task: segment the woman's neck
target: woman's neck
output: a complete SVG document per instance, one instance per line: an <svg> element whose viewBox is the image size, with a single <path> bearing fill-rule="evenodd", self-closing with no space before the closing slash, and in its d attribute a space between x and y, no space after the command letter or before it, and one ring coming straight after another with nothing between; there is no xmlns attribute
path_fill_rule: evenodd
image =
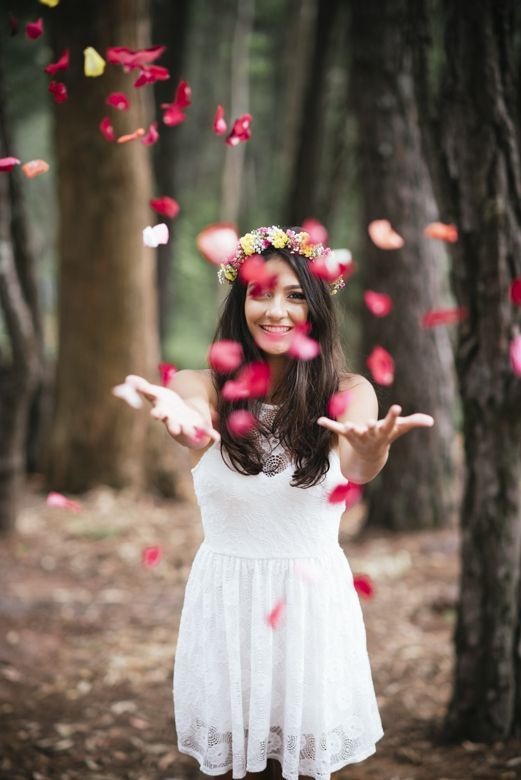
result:
<svg viewBox="0 0 521 780"><path fill-rule="evenodd" d="M282 381L286 370L287 360L286 356L271 356L267 356L266 361L270 368L270 385L269 396L266 400L266 403L274 404L277 397L277 390Z"/></svg>

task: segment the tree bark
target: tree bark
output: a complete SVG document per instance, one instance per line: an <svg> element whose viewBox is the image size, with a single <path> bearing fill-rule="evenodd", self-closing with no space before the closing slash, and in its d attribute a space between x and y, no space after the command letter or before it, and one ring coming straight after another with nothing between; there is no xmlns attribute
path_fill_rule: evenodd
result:
<svg viewBox="0 0 521 780"><path fill-rule="evenodd" d="M89 79L83 75L83 49L89 44L103 54L108 46L125 45L135 49L150 46L148 4L145 0L93 0L80 6L62 3L52 14L55 55L71 47L71 64L66 76L70 99L56 108L56 140L59 210L59 336L55 410L47 468L47 482L53 489L80 492L101 482L117 488L139 482L143 478L145 438L148 419L111 395L111 388L131 372L155 377L159 353L156 329L155 284L155 259L152 250L143 247L142 230L150 221L151 174L148 149L138 141L121 144L107 142L97 127L103 115L110 115L118 136L149 125L151 117L146 89L133 89L136 73L124 74L120 66L107 65L104 76ZM122 114L105 106L106 96L115 90L129 93L132 107Z"/></svg>
<svg viewBox="0 0 521 780"><path fill-rule="evenodd" d="M454 401L452 350L445 328L425 330L421 327L421 315L441 304L440 277L446 261L443 246L423 236L424 227L437 217L429 174L422 155L413 87L410 55L407 50L404 29L406 4L395 0L367 0L351 5L351 103L358 129L359 188L362 201L361 215L362 255L360 264L362 289L390 294L394 307L386 318L377 318L364 308L362 345L365 359L376 345L382 345L395 359L395 378L391 388L379 388L381 417L392 403L400 403L404 415L419 411L432 414L436 425L427 431L415 431L394 442L387 466L366 491L369 498L368 526L381 526L395 530L441 527L448 523L452 503L451 486L452 460L450 451L453 434L451 415ZM403 249L390 251L377 248L368 237L367 226L373 220L386 218L405 239Z"/></svg>
<svg viewBox="0 0 521 780"><path fill-rule="evenodd" d="M436 95L430 93L427 4L411 3L411 20L417 30L415 63L416 83L422 108L424 139L436 180L444 218L458 224L459 240L452 250L452 285L459 305L467 306L470 315L459 328L456 363L463 410L465 442L465 482L461 518L462 533L460 595L455 633L456 660L453 692L443 732L448 739L488 742L521 735L521 385L509 366L509 343L521 323L521 311L509 302L509 284L521 275L521 177L518 98L521 79L515 64L514 45L521 32L520 8L511 0L478 0L472 3L448 2L444 5L445 57L442 80Z"/></svg>

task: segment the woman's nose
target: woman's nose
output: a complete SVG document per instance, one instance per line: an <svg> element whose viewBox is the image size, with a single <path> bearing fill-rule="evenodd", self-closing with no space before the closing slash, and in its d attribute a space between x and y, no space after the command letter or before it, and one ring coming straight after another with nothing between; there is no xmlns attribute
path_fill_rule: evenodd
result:
<svg viewBox="0 0 521 780"><path fill-rule="evenodd" d="M277 316L279 317L285 314L284 302L281 296L274 296L270 299L267 311L273 316Z"/></svg>

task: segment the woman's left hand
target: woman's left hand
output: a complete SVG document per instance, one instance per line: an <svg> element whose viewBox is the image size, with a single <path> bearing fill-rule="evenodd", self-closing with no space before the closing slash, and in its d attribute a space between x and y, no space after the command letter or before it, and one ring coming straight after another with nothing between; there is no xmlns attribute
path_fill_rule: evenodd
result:
<svg viewBox="0 0 521 780"><path fill-rule="evenodd" d="M392 405L385 418L379 420L369 419L365 425L349 421L339 422L326 417L319 417L316 423L347 439L358 456L365 460L375 461L386 456L390 446L395 440L412 429L418 427L431 427L434 423L434 417L423 413L416 413L403 417L399 416L403 409L398 405Z"/></svg>

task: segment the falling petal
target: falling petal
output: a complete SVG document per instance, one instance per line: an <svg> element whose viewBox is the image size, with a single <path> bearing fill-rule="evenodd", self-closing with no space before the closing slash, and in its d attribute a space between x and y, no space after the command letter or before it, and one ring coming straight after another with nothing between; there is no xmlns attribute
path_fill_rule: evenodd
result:
<svg viewBox="0 0 521 780"><path fill-rule="evenodd" d="M226 145L235 146L242 142L249 140L251 136L251 122L252 118L250 114L244 114L236 120L229 135L226 139Z"/></svg>
<svg viewBox="0 0 521 780"><path fill-rule="evenodd" d="M430 238L437 239L452 243L456 242L458 239L458 234L457 227L453 224L447 224L440 222L432 222L424 230L425 235Z"/></svg>
<svg viewBox="0 0 521 780"><path fill-rule="evenodd" d="M97 77L102 75L105 69L106 63L99 53L94 48L89 46L84 49L84 74L88 77Z"/></svg>
<svg viewBox="0 0 521 780"><path fill-rule="evenodd" d="M270 369L268 363L258 362L255 362L245 365L235 380L228 380L224 385L222 389L222 395L227 400L234 400L265 396L269 390L270 382Z"/></svg>
<svg viewBox="0 0 521 780"><path fill-rule="evenodd" d="M517 334L511 341L509 350L511 367L513 372L516 376L521 377L521 334Z"/></svg>
<svg viewBox="0 0 521 780"><path fill-rule="evenodd" d="M125 70L128 72L135 68L152 63L162 55L167 48L163 44L146 49L140 50L133 50L126 47L111 47L106 50L106 58L109 63L123 65Z"/></svg>
<svg viewBox="0 0 521 780"><path fill-rule="evenodd" d="M157 130L157 124L159 124L155 121L150 124L150 125L146 133L141 139L141 143L148 146L156 143L159 138L159 134Z"/></svg>
<svg viewBox="0 0 521 780"><path fill-rule="evenodd" d="M343 391L338 391L331 396L328 402L327 410L330 417L336 419L344 414L348 407L351 400L351 393L348 389Z"/></svg>
<svg viewBox="0 0 521 780"><path fill-rule="evenodd" d="M323 253L310 261L308 266L311 273L315 276L331 283L342 277L347 278L347 271L351 275L353 264L350 250L344 249L342 250L331 250Z"/></svg>
<svg viewBox="0 0 521 780"><path fill-rule="evenodd" d="M19 165L21 161L17 158L13 157L6 157L4 158L0 158L0 172L10 172L14 166Z"/></svg>
<svg viewBox="0 0 521 780"><path fill-rule="evenodd" d="M350 508L361 499L362 493L362 486L352 482L347 482L336 486L330 493L328 497L328 503L345 503L348 510Z"/></svg>
<svg viewBox="0 0 521 780"><path fill-rule="evenodd" d="M49 7L50 8L54 8L59 4L60 0L39 0L40 3Z"/></svg>
<svg viewBox="0 0 521 780"><path fill-rule="evenodd" d="M177 370L175 365L167 362L160 362L158 368L159 368L161 385L167 388L172 378L175 374Z"/></svg>
<svg viewBox="0 0 521 780"><path fill-rule="evenodd" d="M314 244L327 244L328 240L328 231L319 221L314 218L308 218L302 222L302 229L309 234L311 242Z"/></svg>
<svg viewBox="0 0 521 780"><path fill-rule="evenodd" d="M371 239L376 246L382 249L388 250L397 249L404 245L404 239L392 228L391 224L388 220L382 219L384 220L376 220L371 222L368 227L368 232Z"/></svg>
<svg viewBox="0 0 521 780"><path fill-rule="evenodd" d="M46 501L47 506L55 508L62 508L70 510L74 512L78 512L82 511L82 507L80 503L73 500L69 499L60 493L56 492L49 492Z"/></svg>
<svg viewBox="0 0 521 780"><path fill-rule="evenodd" d="M372 581L368 574L361 574L359 575L354 575L353 582L355 589L359 595L363 598L369 599L373 597L374 593L374 586Z"/></svg>
<svg viewBox="0 0 521 780"><path fill-rule="evenodd" d="M22 165L22 170L27 178L33 178L49 170L49 166L48 163L40 159L29 161Z"/></svg>
<svg viewBox="0 0 521 780"><path fill-rule="evenodd" d="M126 95L122 92L114 92L109 94L106 100L107 104L121 111L128 110L130 104L129 100Z"/></svg>
<svg viewBox="0 0 521 780"><path fill-rule="evenodd" d="M236 249L239 237L235 225L228 223L216 223L205 228L197 235L196 244L199 251L207 261L215 265L223 264L233 253Z"/></svg>
<svg viewBox="0 0 521 780"><path fill-rule="evenodd" d="M69 66L69 49L66 49L58 60L54 63L50 63L44 68L44 72L54 76L59 70L66 70Z"/></svg>
<svg viewBox="0 0 521 780"><path fill-rule="evenodd" d="M271 272L264 258L259 255L249 255L240 266L239 271L239 278L245 285L253 284L253 288L249 291L253 297L261 295L266 291L273 290L276 285L278 277L276 273Z"/></svg>
<svg viewBox="0 0 521 780"><path fill-rule="evenodd" d="M367 307L372 314L378 317L382 317L387 316L392 309L393 305L392 299L388 294L380 293L370 290L366 290L363 297Z"/></svg>
<svg viewBox="0 0 521 780"><path fill-rule="evenodd" d="M288 354L297 359L306 361L316 358L320 352L320 346L319 342L311 338L306 335L310 328L310 323L304 323L295 326L288 349Z"/></svg>
<svg viewBox="0 0 521 780"><path fill-rule="evenodd" d="M139 409L143 407L143 402L139 394L131 384L123 383L112 388L112 395L125 401L130 406L135 409Z"/></svg>
<svg viewBox="0 0 521 780"><path fill-rule="evenodd" d="M59 104L66 102L68 98L68 94L66 85L62 82L57 82L53 80L49 84L48 91L53 94L55 102Z"/></svg>
<svg viewBox="0 0 521 780"><path fill-rule="evenodd" d="M180 210L179 204L172 198L168 196L163 196L159 198L150 200L150 206L158 213L165 217L172 219L176 217Z"/></svg>
<svg viewBox="0 0 521 780"><path fill-rule="evenodd" d="M394 361L390 353L380 346L376 346L367 359L367 364L375 381L380 384L385 385L391 385L394 380Z"/></svg>
<svg viewBox="0 0 521 780"><path fill-rule="evenodd" d="M227 124L224 118L224 110L222 105L218 105L214 118L213 125L214 132L218 135L224 135L227 130Z"/></svg>
<svg viewBox="0 0 521 780"><path fill-rule="evenodd" d="M185 80L182 80L177 87L174 102L181 108L187 107L191 105L191 88Z"/></svg>
<svg viewBox="0 0 521 780"><path fill-rule="evenodd" d="M447 309L431 310L424 314L421 321L422 328L430 328L439 325L453 324L462 321L468 317L468 309L463 306L460 307Z"/></svg>
<svg viewBox="0 0 521 780"><path fill-rule="evenodd" d="M114 142L116 137L115 132L111 123L110 119L108 117L104 117L99 124L99 128L107 141Z"/></svg>
<svg viewBox="0 0 521 780"><path fill-rule="evenodd" d="M145 567L150 568L154 567L158 565L161 559L162 555L161 548L158 546L149 546L142 549L142 562Z"/></svg>
<svg viewBox="0 0 521 780"><path fill-rule="evenodd" d="M236 370L240 365L244 357L242 345L238 342L231 340L222 340L213 343L210 348L208 354L208 363L214 370L220 373L230 373Z"/></svg>
<svg viewBox="0 0 521 780"><path fill-rule="evenodd" d="M161 108L165 109L163 116L163 122L168 126L175 126L186 120L186 116L180 107L175 103L170 104L165 103L161 104Z"/></svg>
<svg viewBox="0 0 521 780"><path fill-rule="evenodd" d="M32 40L38 39L43 33L43 19L39 18L36 22L30 22L26 24L25 33L26 31L26 37Z"/></svg>
<svg viewBox="0 0 521 780"><path fill-rule="evenodd" d="M169 237L169 231L167 225L163 223L160 223L152 227L150 225L143 230L143 241L145 246L156 248L160 244L167 244Z"/></svg>
<svg viewBox="0 0 521 780"><path fill-rule="evenodd" d="M510 299L514 305L521 306L521 277L515 279L511 282L510 289Z"/></svg>
<svg viewBox="0 0 521 780"><path fill-rule="evenodd" d="M278 600L273 608L270 612L266 617L267 622L269 626L273 629L277 628L281 620L282 614L283 609L285 605L285 601L283 598Z"/></svg>
<svg viewBox="0 0 521 780"><path fill-rule="evenodd" d="M142 128L137 128L134 132L120 136L117 140L117 143L121 144L136 140L141 137L145 135L145 130Z"/></svg>
<svg viewBox="0 0 521 780"><path fill-rule="evenodd" d="M141 72L133 86L137 88L160 81L168 80L170 76L168 69L162 66L151 65L141 66Z"/></svg>
<svg viewBox="0 0 521 780"><path fill-rule="evenodd" d="M241 437L245 436L256 427L257 421L254 415L250 411L240 409L231 412L226 421L228 428L232 434L237 437Z"/></svg>

